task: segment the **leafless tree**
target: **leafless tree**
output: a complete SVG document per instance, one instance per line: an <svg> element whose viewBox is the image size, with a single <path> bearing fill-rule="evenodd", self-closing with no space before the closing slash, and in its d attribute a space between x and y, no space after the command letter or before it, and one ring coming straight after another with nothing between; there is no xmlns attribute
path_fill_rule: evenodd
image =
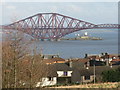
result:
<svg viewBox="0 0 120 90"><path fill-rule="evenodd" d="M40 83L41 78L46 77L48 73L49 70L48 65L46 65L40 55L36 53L36 48L34 48L33 55L31 55L30 46L28 46L32 43L30 42L24 38L24 34L21 32L16 31L12 31L12 33L7 35L8 36L2 39L4 39L2 43L2 87L5 88L31 88L35 87L35 84L39 81ZM13 22L15 22L17 19L18 15L14 14L14 17L10 20Z"/></svg>
<svg viewBox="0 0 120 90"><path fill-rule="evenodd" d="M20 77L19 77L21 81L23 84L23 86L21 87L28 88L32 88L36 87L37 82L41 82L41 81L43 77L48 77L46 76L50 73L50 69L49 66L45 63L41 56L41 55L36 53L36 48L34 48L33 53L34 54L27 57L23 59L25 60L21 60L19 64L20 65L19 68L20 74L19 73ZM21 73L23 75L24 73L24 76L21 76ZM20 67L21 66L22 64L22 67Z"/></svg>
<svg viewBox="0 0 120 90"><path fill-rule="evenodd" d="M3 81L2 79L3 83L2 81L3 85L3 88L11 88L9 87L14 88L18 87L17 86L18 79L17 78L17 71L18 73L17 69L18 63L20 59L26 57L24 56L28 55L27 48L28 42L27 44L23 37L23 34L21 33L14 32L16 33L10 34L6 37L2 43L2 75L3 79L2 77Z"/></svg>
<svg viewBox="0 0 120 90"><path fill-rule="evenodd" d="M2 87L2 43L0 41L0 90Z"/></svg>
<svg viewBox="0 0 120 90"><path fill-rule="evenodd" d="M28 45L32 43L24 39L24 37L23 33L18 32L20 33L15 33L11 35L7 35L9 36L3 41L2 45L2 73L3 79L2 77L3 88L32 88L36 87L37 82L41 82L41 81L43 77L47 77L50 72L50 70L49 65L46 64L42 58L41 55L36 53L37 49L37 47L31 47L35 49L33 49L33 54L32 56L30 49L29 51L30 46Z"/></svg>

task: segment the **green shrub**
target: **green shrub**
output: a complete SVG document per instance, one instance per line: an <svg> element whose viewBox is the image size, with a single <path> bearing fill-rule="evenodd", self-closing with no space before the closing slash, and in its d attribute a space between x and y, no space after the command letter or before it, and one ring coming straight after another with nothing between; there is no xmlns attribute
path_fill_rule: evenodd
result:
<svg viewBox="0 0 120 90"><path fill-rule="evenodd" d="M114 69L106 71L103 71L102 76L103 81L106 82L119 82L120 80L120 66L118 69Z"/></svg>

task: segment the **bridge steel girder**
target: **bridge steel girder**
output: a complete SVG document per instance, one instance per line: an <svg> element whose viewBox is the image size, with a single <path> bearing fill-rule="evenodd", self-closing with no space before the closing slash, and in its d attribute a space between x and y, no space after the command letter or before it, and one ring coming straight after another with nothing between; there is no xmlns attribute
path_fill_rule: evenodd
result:
<svg viewBox="0 0 120 90"><path fill-rule="evenodd" d="M13 23L6 26L4 26L4 28L9 29L11 29L21 31L26 33L30 35L35 38L42 39L58 39L68 34L81 30L87 29L102 28L119 28L119 25L117 24L101 24L97 25L84 21L74 18L60 14L56 13L40 13L35 15L34 15L24 19L18 21Z"/></svg>

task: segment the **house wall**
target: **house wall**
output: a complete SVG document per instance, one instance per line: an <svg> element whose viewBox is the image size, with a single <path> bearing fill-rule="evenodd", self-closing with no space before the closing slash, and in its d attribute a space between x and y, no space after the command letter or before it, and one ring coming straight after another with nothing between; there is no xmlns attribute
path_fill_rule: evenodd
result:
<svg viewBox="0 0 120 90"><path fill-rule="evenodd" d="M58 77L66 76L64 74L64 71L57 71ZM72 72L73 71L67 71L67 76L71 77L72 75L71 76Z"/></svg>
<svg viewBox="0 0 120 90"><path fill-rule="evenodd" d="M57 77L53 77L53 78L50 82L48 78L42 78L42 81L37 83L36 86L37 87L43 86L41 87L46 86L48 86L57 84Z"/></svg>
<svg viewBox="0 0 120 90"><path fill-rule="evenodd" d="M68 76L72 77L70 76L72 76L72 71L68 71Z"/></svg>
<svg viewBox="0 0 120 90"><path fill-rule="evenodd" d="M72 74L72 75L71 79L72 83L80 83L81 80L79 71L78 70L74 70Z"/></svg>
<svg viewBox="0 0 120 90"><path fill-rule="evenodd" d="M63 73L65 72L61 71L57 71L58 77L64 76L63 75Z"/></svg>
<svg viewBox="0 0 120 90"><path fill-rule="evenodd" d="M81 76L81 73L77 70L75 69L72 74L72 78L70 79L72 79L72 83L88 83L93 81L94 77L94 75L90 75L90 79L86 80L85 81L85 76Z"/></svg>

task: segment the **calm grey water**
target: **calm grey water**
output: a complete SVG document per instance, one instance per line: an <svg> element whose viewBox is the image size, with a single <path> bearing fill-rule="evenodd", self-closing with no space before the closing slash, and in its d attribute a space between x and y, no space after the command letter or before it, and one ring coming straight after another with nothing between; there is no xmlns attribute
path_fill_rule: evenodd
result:
<svg viewBox="0 0 120 90"><path fill-rule="evenodd" d="M67 41L67 40L55 42L56 41L52 42L48 41L43 42L39 41L41 42L36 42L36 46L40 47L38 49L38 53L42 47L42 52L45 54L59 54L61 57L66 58L75 58L84 57L84 56L86 53L91 54L99 54L103 52L107 52L113 54L117 54L118 52L118 31L116 30L97 30L99 31L95 30L90 30L88 31L90 35L91 36L100 37L104 39L102 40L71 40ZM81 31L77 33L83 34L86 31ZM75 33L70 35L68 36L70 37L74 37Z"/></svg>
<svg viewBox="0 0 120 90"><path fill-rule="evenodd" d="M42 48L42 53L45 54L58 54L63 58L75 58L84 57L84 56L86 53L91 54L99 54L103 52L107 52L113 54L117 54L118 52L118 30L106 30L108 29L103 30L97 29L99 30L87 30L76 32L74 33L70 35L66 36L67 37L75 37L75 35L77 32L78 35L78 33L82 35L87 31L90 36L100 37L104 39L102 40L71 40L67 41L69 40L57 41L59 42L53 41L54 42L46 41L37 41L32 45L36 45L38 47L37 50L38 54L41 50Z"/></svg>

